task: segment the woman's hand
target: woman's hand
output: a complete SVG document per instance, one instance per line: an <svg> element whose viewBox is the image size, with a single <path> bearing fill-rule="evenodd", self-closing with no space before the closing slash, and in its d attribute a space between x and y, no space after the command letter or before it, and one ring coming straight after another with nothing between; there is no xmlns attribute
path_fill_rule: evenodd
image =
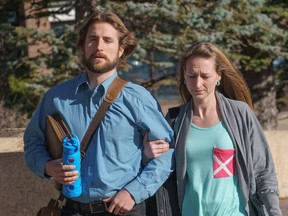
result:
<svg viewBox="0 0 288 216"><path fill-rule="evenodd" d="M150 159L155 158L161 155L165 152L169 150L170 146L165 140L158 140L150 141L148 140L148 136L147 131L146 133L143 140L144 152L145 155Z"/></svg>

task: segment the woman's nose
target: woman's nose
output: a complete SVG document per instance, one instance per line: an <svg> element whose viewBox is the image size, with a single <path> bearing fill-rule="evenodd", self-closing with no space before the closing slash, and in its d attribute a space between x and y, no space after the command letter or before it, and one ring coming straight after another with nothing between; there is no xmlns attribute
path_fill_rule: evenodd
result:
<svg viewBox="0 0 288 216"><path fill-rule="evenodd" d="M195 85L196 87L200 87L202 85L202 81L201 77L198 76L195 80Z"/></svg>

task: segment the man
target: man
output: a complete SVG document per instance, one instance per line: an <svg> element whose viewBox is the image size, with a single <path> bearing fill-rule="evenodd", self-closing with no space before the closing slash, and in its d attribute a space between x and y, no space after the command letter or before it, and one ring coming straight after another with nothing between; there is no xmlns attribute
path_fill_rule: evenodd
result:
<svg viewBox="0 0 288 216"><path fill-rule="evenodd" d="M149 132L149 140L161 139L171 143L173 133L163 116L159 105L150 92L138 85L128 82L119 95L116 101L111 105L92 138L88 149L81 165L82 195L73 199L66 199L66 203L62 210L62 215L128 215L145 215L145 199L153 195L168 177L172 169L172 161L173 148L159 157L148 162L145 167L141 164L143 147L142 142L145 132ZM70 185L77 179L78 171L72 171L73 165L62 165L62 159L54 160L48 155L45 139L45 119L47 115L60 114L69 127L70 131L76 134L81 141L90 123L98 109L109 86L117 75L117 70L127 69L127 60L137 45L134 36L114 13L106 10L98 10L91 15L80 29L77 45L81 54L81 63L87 69L84 73L77 77L52 88L45 95L29 123L24 135L24 150L26 164L32 172L43 178L48 177L64 185ZM107 211L96 213L94 208L102 207L104 203L108 205Z"/></svg>

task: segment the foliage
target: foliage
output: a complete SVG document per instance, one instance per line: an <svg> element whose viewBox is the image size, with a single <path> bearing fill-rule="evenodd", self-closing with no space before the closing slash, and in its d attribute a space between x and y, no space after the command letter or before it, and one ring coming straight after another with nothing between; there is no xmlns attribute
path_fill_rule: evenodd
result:
<svg viewBox="0 0 288 216"><path fill-rule="evenodd" d="M124 4L120 4L116 1L109 6L119 13L126 22L132 23L139 42L138 52L134 56L142 61L150 62L147 58L147 51L154 50L162 52L177 59L181 51L195 41L211 41L222 47L232 58L239 66L241 70L248 71L260 72L271 64L271 61L287 52L283 47L287 42L287 32L285 26L276 25L273 19L264 10L264 5L266 1L262 0L222 1L185 1L162 0L154 3L136 3L129 1Z"/></svg>
<svg viewBox="0 0 288 216"><path fill-rule="evenodd" d="M277 105L279 110L285 109L286 108L287 110L288 98L288 93L287 95L288 89L288 46L287 42L282 44L284 50L282 54L278 56L277 57L277 58L273 63L275 73L277 89ZM263 9L263 13L266 13L273 21L274 25L276 25L283 29L287 29L288 23L288 10L287 12L288 2L285 0L269 0ZM286 40L287 40L287 36L286 35Z"/></svg>
<svg viewBox="0 0 288 216"><path fill-rule="evenodd" d="M8 78L9 90L5 96L6 105L11 107L14 106L21 110L30 112L35 109L35 105L47 90L47 89L68 78L79 71L79 67L77 61L75 47L73 41L75 41L75 31L71 30L67 30L61 37L57 38L53 31L43 32L36 30L27 29L23 27L14 27L10 25L4 24L1 27L2 40L5 41L5 53L8 53L1 58L0 69L1 74L8 74ZM38 43L49 44L49 52L33 57L28 57L26 51L29 45L40 44Z"/></svg>
<svg viewBox="0 0 288 216"><path fill-rule="evenodd" d="M230 57L244 76L251 90L254 103L259 103L263 108L262 99L268 95L265 92L273 91L275 84L273 80L269 83L264 84L263 80L268 80L268 76L274 76L274 78L285 78L283 70L274 71L271 67L274 60L282 56L287 56L287 43L288 39L287 24L287 1L249 0L234 1L230 0L214 1L198 1L164 0L151 3L136 3L130 0L124 4L113 2L109 6L119 13L126 22L131 23L138 39L139 43L138 49L134 56L137 59L150 65L157 67L153 58L150 58L149 51L152 50L162 52L175 59L179 59L179 54L186 47L197 41L207 41L215 43L223 49ZM141 84L155 85L160 78L151 76L151 80ZM279 98L284 85L277 85L277 90ZM176 74L160 74L169 78ZM169 72L169 66L165 67ZM260 77L256 81L255 77Z"/></svg>
<svg viewBox="0 0 288 216"><path fill-rule="evenodd" d="M123 1L87 0L82 1L74 0L65 1L58 11L49 12L54 16L58 13L66 13L73 8L76 8L76 15L78 23L98 5L111 9L116 12L135 34L138 40L138 47L133 57L141 66L139 70L146 68L144 72L149 74L150 78L136 81L146 86L158 88L162 84L175 85L177 61L184 48L197 41L208 41L216 43L228 54L243 74L255 74L264 75L263 71L269 70L273 60L279 57L287 58L287 43L288 39L287 32L287 2L283 0L247 0L189 1L183 0L131 1L127 0ZM75 26L66 26L65 33L59 36L50 31L44 32L1 24L0 34L4 37L0 39L0 48L7 54L1 57L0 71L1 75L9 73L9 92L5 97L6 103L11 106L16 104L21 108L30 112L34 110L36 102L46 90L57 83L77 74L80 70L77 59L77 52L75 47L76 35ZM26 51L29 44L36 44L38 43L48 44L50 48L50 53L43 53L37 57L29 58ZM275 74L279 84L278 88L284 89L285 84L281 80L287 80L287 67L283 67L275 72L271 70L269 74ZM43 8L56 1L49 0L45 1L38 1L38 6L35 10L39 16L48 15ZM137 69L137 65L132 65L130 72ZM159 53L164 54L165 58L159 58ZM1 4L4 9L8 4ZM252 91L254 86L250 84Z"/></svg>

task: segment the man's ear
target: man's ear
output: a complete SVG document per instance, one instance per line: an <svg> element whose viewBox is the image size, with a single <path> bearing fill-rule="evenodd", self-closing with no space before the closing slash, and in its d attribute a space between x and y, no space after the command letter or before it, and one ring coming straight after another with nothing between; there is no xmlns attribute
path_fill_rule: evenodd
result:
<svg viewBox="0 0 288 216"><path fill-rule="evenodd" d="M118 54L119 52L119 57L120 59L123 54L124 52L124 47L122 46L120 46L119 49Z"/></svg>

